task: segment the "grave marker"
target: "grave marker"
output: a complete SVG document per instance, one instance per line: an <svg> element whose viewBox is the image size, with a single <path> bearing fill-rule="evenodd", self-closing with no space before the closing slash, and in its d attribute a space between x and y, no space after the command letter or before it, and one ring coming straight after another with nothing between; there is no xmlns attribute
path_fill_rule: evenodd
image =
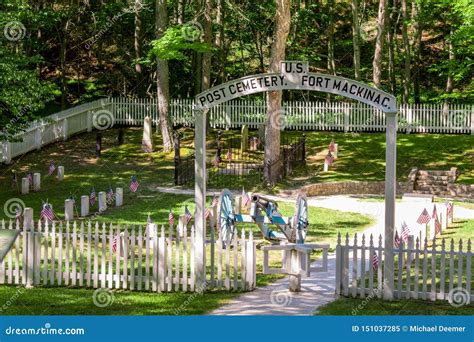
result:
<svg viewBox="0 0 474 342"><path fill-rule="evenodd" d="M89 196L87 195L82 195L81 198L81 217L85 217L89 215Z"/></svg>
<svg viewBox="0 0 474 342"><path fill-rule="evenodd" d="M106 210L107 208L107 206L106 193L102 191L100 193L99 191L98 197L99 207L99 211L102 212Z"/></svg>
<svg viewBox="0 0 474 342"><path fill-rule="evenodd" d="M33 191L40 191L41 187L41 174L39 173L34 173L33 176Z"/></svg>
<svg viewBox="0 0 474 342"><path fill-rule="evenodd" d="M117 187L116 189L115 196L115 206L118 207L119 207L123 205L123 189L121 187Z"/></svg>
<svg viewBox="0 0 474 342"><path fill-rule="evenodd" d="M21 194L28 194L29 192L30 183L28 178L27 177L23 177L21 183Z"/></svg>
<svg viewBox="0 0 474 342"><path fill-rule="evenodd" d="M153 152L153 145L152 128L152 124L151 119L148 115L144 120L143 134L142 145L142 150L147 153L149 153Z"/></svg>
<svg viewBox="0 0 474 342"><path fill-rule="evenodd" d="M57 171L57 179L58 181L62 181L64 178L64 166L58 166Z"/></svg>
<svg viewBox="0 0 474 342"><path fill-rule="evenodd" d="M66 199L65 202L65 220L68 221L72 221L74 218L74 200L72 199Z"/></svg>

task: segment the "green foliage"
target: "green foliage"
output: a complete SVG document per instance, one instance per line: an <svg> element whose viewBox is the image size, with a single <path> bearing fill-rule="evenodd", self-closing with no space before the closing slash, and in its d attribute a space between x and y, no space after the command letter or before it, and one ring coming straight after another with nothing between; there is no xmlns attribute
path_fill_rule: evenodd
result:
<svg viewBox="0 0 474 342"><path fill-rule="evenodd" d="M155 57L163 60L185 60L187 57L186 52L192 51L201 52L206 52L211 50L211 48L208 44L200 42L199 38L202 33L199 27L189 24L174 26L167 29L164 35L160 39L154 40L150 43L151 47L148 54L148 58L145 62L150 63Z"/></svg>

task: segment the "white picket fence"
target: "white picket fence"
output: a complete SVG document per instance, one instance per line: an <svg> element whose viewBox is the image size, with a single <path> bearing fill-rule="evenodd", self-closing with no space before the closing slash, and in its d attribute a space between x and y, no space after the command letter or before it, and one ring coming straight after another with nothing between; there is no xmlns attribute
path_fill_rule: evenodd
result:
<svg viewBox="0 0 474 342"><path fill-rule="evenodd" d="M189 230L186 225L156 229L105 224L76 222L54 222L49 226L40 222L32 230L2 221L2 229L15 229L21 231L12 248L0 265L0 284L21 284L27 286L36 286L40 285L137 290L159 292L182 291L201 291L215 289L223 289L231 291L255 289L256 280L256 248L251 231L247 237L244 231L229 244L224 244L220 238L214 241L214 230L205 245L208 256L206 260L207 271L205 288L196 283L195 233L193 225Z"/></svg>
<svg viewBox="0 0 474 342"><path fill-rule="evenodd" d="M415 246L409 243L394 249L394 272L395 286L394 297L400 299L448 300L465 304L473 303L474 297L473 289L471 239L466 243L461 240L457 243L459 250L455 250L455 242L451 240L440 239L426 240L423 244L417 237ZM367 298L382 298L383 292L383 273L384 251L381 235L376 243L371 235L368 241L363 235L360 241L356 234L351 242L347 234L343 243L340 236L336 248L336 291L337 295ZM378 261L378 267L374 267L373 260L375 254Z"/></svg>
<svg viewBox="0 0 474 342"><path fill-rule="evenodd" d="M156 126L158 122L157 105L156 99L105 98L86 104L77 106L32 123L28 129L20 136L21 142L3 142L0 151L0 161L8 163L14 158L58 140L66 140L71 135L97 128L104 129L116 125L141 126L145 117L150 116ZM290 101L283 104L283 128L289 130L319 130L353 132L385 131L385 114L365 104L344 102L318 102ZM441 133L474 134L474 105L450 105L446 112L442 105L424 104L420 105L399 105L399 132L412 133ZM237 99L215 107L209 111L210 125L214 128L232 129L247 125L251 128L256 128L266 122L266 105L264 101ZM193 99L177 99L170 102L170 116L174 126L193 126Z"/></svg>

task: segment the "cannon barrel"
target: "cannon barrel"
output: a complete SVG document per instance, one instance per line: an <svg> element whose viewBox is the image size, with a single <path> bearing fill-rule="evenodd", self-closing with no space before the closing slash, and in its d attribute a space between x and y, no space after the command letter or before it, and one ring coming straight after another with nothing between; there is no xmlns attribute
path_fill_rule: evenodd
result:
<svg viewBox="0 0 474 342"><path fill-rule="evenodd" d="M276 206L277 208L277 203L271 200L261 196L257 194L253 194L252 197L252 202L256 203L257 205L263 209L266 209L271 202L275 208Z"/></svg>

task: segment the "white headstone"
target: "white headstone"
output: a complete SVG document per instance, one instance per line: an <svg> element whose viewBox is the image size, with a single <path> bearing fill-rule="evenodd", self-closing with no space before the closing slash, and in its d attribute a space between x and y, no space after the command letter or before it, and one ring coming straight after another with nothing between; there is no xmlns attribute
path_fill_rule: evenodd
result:
<svg viewBox="0 0 474 342"><path fill-rule="evenodd" d="M334 152L332 152L333 157L336 159L338 158L338 145L336 142L334 145Z"/></svg>
<svg viewBox="0 0 474 342"><path fill-rule="evenodd" d="M36 191L40 191L41 187L41 174L39 173L34 173L33 176L33 190Z"/></svg>
<svg viewBox="0 0 474 342"><path fill-rule="evenodd" d="M121 187L117 187L116 189L115 196L115 206L118 207L119 207L123 205L123 189Z"/></svg>
<svg viewBox="0 0 474 342"><path fill-rule="evenodd" d="M74 220L74 200L72 199L66 199L65 202L65 219L66 221L70 221Z"/></svg>
<svg viewBox="0 0 474 342"><path fill-rule="evenodd" d="M62 181L64 178L64 166L58 166L57 171L57 177L58 181Z"/></svg>
<svg viewBox="0 0 474 342"><path fill-rule="evenodd" d="M24 211L23 216L24 214L24 221L23 219L25 229L28 230L32 229L34 225L33 222L33 209L31 208L25 208Z"/></svg>
<svg viewBox="0 0 474 342"><path fill-rule="evenodd" d="M102 191L103 192L99 192L98 196L99 210L101 212L105 211L107 208L107 206L106 193Z"/></svg>
<svg viewBox="0 0 474 342"><path fill-rule="evenodd" d="M28 194L29 192L30 182L29 184L29 179L25 177L26 178L22 178L21 185L21 194Z"/></svg>
<svg viewBox="0 0 474 342"><path fill-rule="evenodd" d="M327 162L324 162L324 172L328 172L329 166Z"/></svg>
<svg viewBox="0 0 474 342"><path fill-rule="evenodd" d="M87 195L82 195L81 198L81 217L85 217L89 215L89 196Z"/></svg>
<svg viewBox="0 0 474 342"><path fill-rule="evenodd" d="M148 115L144 120L142 147L143 151L148 153L153 152L153 146L152 127L152 123L151 119Z"/></svg>
<svg viewBox="0 0 474 342"><path fill-rule="evenodd" d="M241 134L242 135L241 139L241 151L244 152L248 151L249 145L248 131L248 127L247 125L243 125L242 127Z"/></svg>

